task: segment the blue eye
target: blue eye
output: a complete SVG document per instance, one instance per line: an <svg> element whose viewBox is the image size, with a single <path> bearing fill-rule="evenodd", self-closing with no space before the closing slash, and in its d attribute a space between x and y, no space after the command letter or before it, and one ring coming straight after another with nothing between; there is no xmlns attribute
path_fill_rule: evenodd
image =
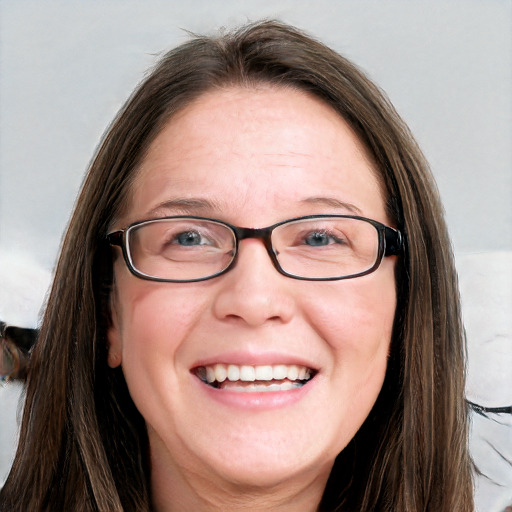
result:
<svg viewBox="0 0 512 512"><path fill-rule="evenodd" d="M189 231L183 232L178 234L175 238L175 243L180 245L187 246L202 245L203 241L201 235L196 231Z"/></svg>
<svg viewBox="0 0 512 512"><path fill-rule="evenodd" d="M305 238L305 244L311 246L324 246L328 245L332 243L339 243L339 240L331 235L324 231L316 231L308 234Z"/></svg>

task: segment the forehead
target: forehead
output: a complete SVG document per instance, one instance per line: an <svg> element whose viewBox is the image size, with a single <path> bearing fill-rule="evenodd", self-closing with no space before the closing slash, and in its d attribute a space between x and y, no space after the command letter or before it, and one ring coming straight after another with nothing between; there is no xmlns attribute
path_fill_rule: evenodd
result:
<svg viewBox="0 0 512 512"><path fill-rule="evenodd" d="M174 198L192 201L200 197L215 205L216 212L229 215L231 210L243 207L261 213L272 208L277 222L297 202L307 197L330 197L334 193L334 200L349 203L356 201L383 204L375 169L364 146L347 123L331 107L308 93L294 89L268 86L251 87L230 88L209 92L201 96L172 117L153 142L139 168L132 189L127 214L131 221L146 218L162 203ZM379 209L371 207L368 216L382 213Z"/></svg>

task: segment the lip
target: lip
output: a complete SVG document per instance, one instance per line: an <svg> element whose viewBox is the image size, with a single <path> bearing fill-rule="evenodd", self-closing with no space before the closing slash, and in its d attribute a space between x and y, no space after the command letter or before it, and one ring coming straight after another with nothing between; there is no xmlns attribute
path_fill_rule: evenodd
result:
<svg viewBox="0 0 512 512"><path fill-rule="evenodd" d="M301 401L316 385L318 370L318 365L299 356L274 352L260 353L234 351L225 352L196 361L190 369L190 374L199 392L209 400L228 407L245 410L260 411L288 407ZM283 391L252 392L244 393L228 389L220 389L210 386L197 377L195 370L199 367L213 365L217 363L254 366L265 365L276 365L280 364L304 366L314 371L315 376L301 387Z"/></svg>
<svg viewBox="0 0 512 512"><path fill-rule="evenodd" d="M291 406L302 400L316 385L315 377L301 387L285 391L278 391L258 392L244 393L227 389L218 389L210 386L192 374L190 374L198 387L200 393L205 395L210 400L219 404L233 408L251 411L259 411L277 409Z"/></svg>

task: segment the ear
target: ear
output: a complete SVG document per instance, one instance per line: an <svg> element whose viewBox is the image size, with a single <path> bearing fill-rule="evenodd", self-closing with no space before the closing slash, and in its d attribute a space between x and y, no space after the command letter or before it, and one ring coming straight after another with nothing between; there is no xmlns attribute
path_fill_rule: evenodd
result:
<svg viewBox="0 0 512 512"><path fill-rule="evenodd" d="M110 300L110 323L107 330L108 350L108 355L107 360L108 364L111 368L115 368L121 365L122 361L122 338L120 324L118 316L117 309L115 302L115 291L113 291Z"/></svg>
<svg viewBox="0 0 512 512"><path fill-rule="evenodd" d="M115 368L121 365L122 361L122 355L121 349L120 342L115 333L112 333L111 329L109 329L108 336L108 343L109 341L108 350L108 355L107 360L108 364L111 368Z"/></svg>

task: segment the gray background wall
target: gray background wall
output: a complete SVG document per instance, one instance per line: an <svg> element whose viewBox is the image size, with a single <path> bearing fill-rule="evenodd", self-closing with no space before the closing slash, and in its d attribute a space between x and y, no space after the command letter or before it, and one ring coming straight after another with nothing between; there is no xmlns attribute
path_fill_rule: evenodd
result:
<svg viewBox="0 0 512 512"><path fill-rule="evenodd" d="M412 129L431 164L446 208L446 215L457 257L470 350L468 396L487 405L512 405L512 189L512 2L505 0L422 1L418 0L291 0L157 1L1 0L0 13L0 319L28 326L36 324L62 235L85 170L104 129L149 66L153 66L160 52L188 39L186 31L205 33L265 17L278 18L303 28L355 61L384 89ZM475 456L502 487L479 479L479 496L481 511L500 510L512 501L512 466L496 456L488 444L496 445L512 462L512 429L475 419L473 442ZM0 388L0 482L7 471L16 429L13 389Z"/></svg>

